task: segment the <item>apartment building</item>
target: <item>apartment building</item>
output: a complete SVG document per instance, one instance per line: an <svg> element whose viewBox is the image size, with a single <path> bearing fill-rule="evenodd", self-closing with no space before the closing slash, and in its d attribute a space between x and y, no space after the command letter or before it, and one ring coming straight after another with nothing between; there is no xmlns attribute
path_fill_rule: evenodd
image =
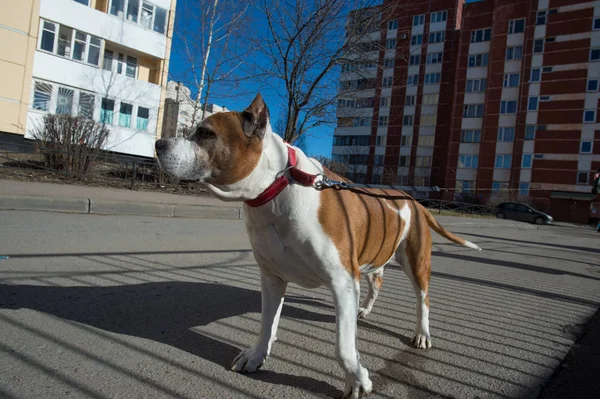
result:
<svg viewBox="0 0 600 399"><path fill-rule="evenodd" d="M165 100L169 59L175 12L176 0L31 0L5 1L0 4L0 41L6 48L0 56L0 70L3 83L0 87L0 131L31 138L32 129L39 124L46 113L66 114L88 117L105 124L111 131L105 150L145 157L154 157L154 142L161 134L163 114L162 104Z"/></svg>
<svg viewBox="0 0 600 399"><path fill-rule="evenodd" d="M353 112L364 120L352 119L353 126L335 129L333 156L341 160L360 162L364 175L356 176L368 182L393 181L405 184L434 185L449 189L443 196L448 199L476 198L482 202L504 193L535 198L540 206L557 213L569 209L576 213L588 212L591 177L600 166L600 135L597 131L600 70L600 3L572 0L483 0L475 2L432 0L424 2L398 2L397 13L382 21L378 39L387 47L377 54L377 88L373 90L372 108L350 110L344 109L344 117ZM352 104L341 100L339 109L350 108ZM360 152L364 156L351 158L346 154ZM349 80L344 71L340 80Z"/></svg>

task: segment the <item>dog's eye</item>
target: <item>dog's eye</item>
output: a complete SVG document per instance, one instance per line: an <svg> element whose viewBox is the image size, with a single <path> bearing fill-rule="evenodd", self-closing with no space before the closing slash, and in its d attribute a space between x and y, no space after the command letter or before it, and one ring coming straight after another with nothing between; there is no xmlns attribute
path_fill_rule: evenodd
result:
<svg viewBox="0 0 600 399"><path fill-rule="evenodd" d="M216 134L211 130L201 127L199 127L196 131L194 137L198 140L203 140L216 138Z"/></svg>

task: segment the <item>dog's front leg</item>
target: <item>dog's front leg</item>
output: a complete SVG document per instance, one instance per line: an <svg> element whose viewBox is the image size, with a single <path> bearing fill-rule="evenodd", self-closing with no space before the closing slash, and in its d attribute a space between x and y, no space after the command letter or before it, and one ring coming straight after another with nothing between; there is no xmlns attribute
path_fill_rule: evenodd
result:
<svg viewBox="0 0 600 399"><path fill-rule="evenodd" d="M261 319L261 330L256 345L249 349L243 351L234 359L231 369L238 372L254 372L262 366L270 354L272 344L276 338L276 334L285 294L287 283L276 277L261 271L262 310Z"/></svg>
<svg viewBox="0 0 600 399"><path fill-rule="evenodd" d="M359 355L356 346L356 340L358 300L360 295L360 289L359 282L353 280L348 274L348 278L343 281L335 281L331 287L336 309L337 334L336 351L336 357L340 366L345 370L346 381L343 398L359 398L361 392L370 393L372 388L372 384L367 370L359 363Z"/></svg>

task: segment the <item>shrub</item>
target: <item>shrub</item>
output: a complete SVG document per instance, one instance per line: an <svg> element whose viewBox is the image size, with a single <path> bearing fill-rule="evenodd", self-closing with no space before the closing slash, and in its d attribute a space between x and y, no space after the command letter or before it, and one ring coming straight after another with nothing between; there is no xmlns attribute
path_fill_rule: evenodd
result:
<svg viewBox="0 0 600 399"><path fill-rule="evenodd" d="M45 166L50 169L66 172L71 177L80 177L86 174L94 165L107 142L109 131L106 127L89 118L77 117L66 115L46 114L42 122L33 128L32 133Z"/></svg>

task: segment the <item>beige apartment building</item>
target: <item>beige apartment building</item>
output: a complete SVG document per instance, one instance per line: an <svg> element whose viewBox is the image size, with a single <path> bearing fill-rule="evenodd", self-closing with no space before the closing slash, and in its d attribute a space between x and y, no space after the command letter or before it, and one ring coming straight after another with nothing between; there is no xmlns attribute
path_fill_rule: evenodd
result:
<svg viewBox="0 0 600 399"><path fill-rule="evenodd" d="M48 113L67 114L89 117L106 124L111 132L106 149L114 152L146 157L154 156L153 143L161 134L170 55L174 23L176 0L0 0L0 134L10 134L30 138L30 129Z"/></svg>

